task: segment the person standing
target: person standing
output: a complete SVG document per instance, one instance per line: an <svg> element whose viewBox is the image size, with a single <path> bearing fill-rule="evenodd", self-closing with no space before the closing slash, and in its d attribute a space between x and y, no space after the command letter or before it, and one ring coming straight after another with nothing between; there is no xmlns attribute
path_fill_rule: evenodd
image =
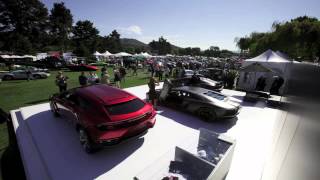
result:
<svg viewBox="0 0 320 180"><path fill-rule="evenodd" d="M117 88L121 88L120 85L121 76L119 71L116 69L114 71L114 81Z"/></svg>
<svg viewBox="0 0 320 180"><path fill-rule="evenodd" d="M120 67L118 72L119 72L121 77L120 79L122 82L122 79L125 83L125 77L127 73L125 68L126 67L122 66Z"/></svg>
<svg viewBox="0 0 320 180"><path fill-rule="evenodd" d="M153 64L150 64L150 68L151 76L153 77L155 72Z"/></svg>
<svg viewBox="0 0 320 180"><path fill-rule="evenodd" d="M133 75L137 76L138 75L137 70L137 64L135 63L132 68L133 70Z"/></svg>
<svg viewBox="0 0 320 180"><path fill-rule="evenodd" d="M101 73L103 74L101 78L100 83L103 84L110 85L110 80L109 79L110 77L107 71L103 72L105 73Z"/></svg>
<svg viewBox="0 0 320 180"><path fill-rule="evenodd" d="M63 72L61 71L59 71L58 75L56 77L56 84L59 88L60 93L66 91L67 89L67 81L68 77L63 75Z"/></svg>
<svg viewBox="0 0 320 180"><path fill-rule="evenodd" d="M86 77L85 72L81 72L81 74L78 79L79 79L79 84L82 86L86 86L88 82L88 78Z"/></svg>
<svg viewBox="0 0 320 180"><path fill-rule="evenodd" d="M31 73L30 69L27 69L26 73L27 75L27 81L30 81L31 79L32 71Z"/></svg>
<svg viewBox="0 0 320 180"><path fill-rule="evenodd" d="M104 65L101 70L101 78L103 76L106 71L107 73L107 69L105 65Z"/></svg>
<svg viewBox="0 0 320 180"><path fill-rule="evenodd" d="M155 88L158 84L159 85L158 81L153 77L151 76L149 80L148 86L149 88L149 101L151 101L151 102L155 109L156 109L157 105L157 96Z"/></svg>
<svg viewBox="0 0 320 180"><path fill-rule="evenodd" d="M159 66L158 77L159 81L162 81L163 75L164 69L163 71L163 66Z"/></svg>

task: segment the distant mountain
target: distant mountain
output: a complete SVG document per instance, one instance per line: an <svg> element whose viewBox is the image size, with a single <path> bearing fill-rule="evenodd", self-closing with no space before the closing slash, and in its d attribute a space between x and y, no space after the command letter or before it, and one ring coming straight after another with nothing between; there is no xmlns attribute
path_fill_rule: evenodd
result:
<svg viewBox="0 0 320 180"><path fill-rule="evenodd" d="M140 41L135 39L125 38L121 38L120 41L121 45L126 48L130 47L139 48L148 49L146 50L150 49L149 45ZM173 45L172 44L172 48L175 49L180 49L180 47Z"/></svg>
<svg viewBox="0 0 320 180"><path fill-rule="evenodd" d="M123 38L119 40L121 41L120 42L123 47L133 47L137 48L135 47L149 48L148 44L146 44L142 42L135 39Z"/></svg>

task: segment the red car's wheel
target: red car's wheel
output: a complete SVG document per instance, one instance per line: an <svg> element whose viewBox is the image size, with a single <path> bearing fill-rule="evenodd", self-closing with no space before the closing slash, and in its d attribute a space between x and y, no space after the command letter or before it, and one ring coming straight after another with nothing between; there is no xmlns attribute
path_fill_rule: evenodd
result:
<svg viewBox="0 0 320 180"><path fill-rule="evenodd" d="M96 149L93 144L91 140L90 139L90 138L87 133L83 128L79 128L79 139L82 146L85 151L90 154L95 152L96 150Z"/></svg>

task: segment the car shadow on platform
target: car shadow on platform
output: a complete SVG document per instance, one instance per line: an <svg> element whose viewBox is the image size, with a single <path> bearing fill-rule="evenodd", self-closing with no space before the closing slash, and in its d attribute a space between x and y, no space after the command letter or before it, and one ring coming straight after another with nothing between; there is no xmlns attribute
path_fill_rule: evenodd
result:
<svg viewBox="0 0 320 180"><path fill-rule="evenodd" d="M40 167L33 163L43 163L39 165L47 168L50 179L75 179L79 180L94 179L106 173L126 159L140 147L144 144L144 137L139 137L125 141L117 145L108 147L94 154L87 154L82 148L79 142L78 134L76 131L74 126L65 119L61 117L59 118L54 117L50 110L38 113L26 118L26 120L19 122L19 126L16 132L17 136L23 137L30 133L30 138L34 144L25 144L26 146L30 146L34 145L35 154L40 155L39 161L34 157L25 157L25 160L29 161L28 165L32 168ZM35 169L32 171L36 172L39 170Z"/></svg>
<svg viewBox="0 0 320 180"><path fill-rule="evenodd" d="M159 115L166 117L174 121L183 125L194 129L198 129L203 128L214 131L218 133L224 133L226 132L230 129L236 124L238 119L237 117L226 119L221 119L211 122L207 122L196 116L189 113L184 112L171 109L167 107L161 106L162 107L158 107Z"/></svg>

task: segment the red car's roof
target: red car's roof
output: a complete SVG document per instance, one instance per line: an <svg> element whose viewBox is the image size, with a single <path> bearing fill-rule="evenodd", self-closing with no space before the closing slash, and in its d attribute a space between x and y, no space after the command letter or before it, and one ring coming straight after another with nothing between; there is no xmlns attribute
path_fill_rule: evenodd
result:
<svg viewBox="0 0 320 180"><path fill-rule="evenodd" d="M131 100L136 98L136 97L129 93L120 89L105 85L99 84L101 85L96 85L84 87L80 88L77 90L79 94L82 94L89 98L99 99L103 103L106 105L116 104L119 103Z"/></svg>

